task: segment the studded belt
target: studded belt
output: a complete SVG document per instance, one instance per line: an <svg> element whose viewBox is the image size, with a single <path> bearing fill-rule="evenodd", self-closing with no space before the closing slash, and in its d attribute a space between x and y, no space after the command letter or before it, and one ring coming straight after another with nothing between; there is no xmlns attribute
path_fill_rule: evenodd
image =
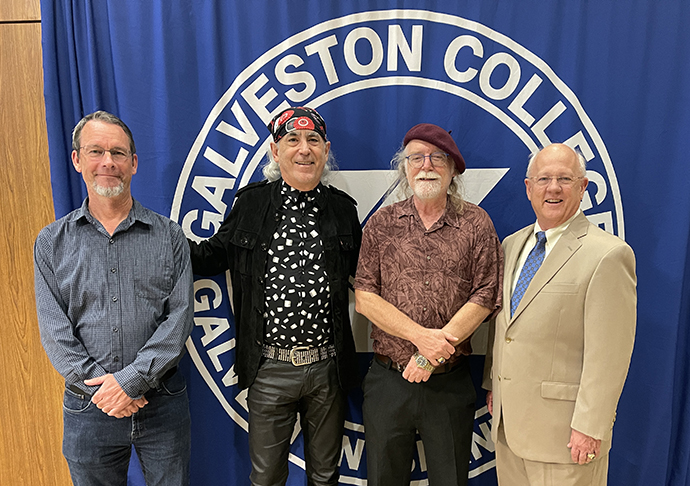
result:
<svg viewBox="0 0 690 486"><path fill-rule="evenodd" d="M262 356L268 358L291 363L295 366L301 366L314 363L332 357L336 356L335 345L329 345L318 347L300 346L292 348L280 348L264 344L262 350Z"/></svg>

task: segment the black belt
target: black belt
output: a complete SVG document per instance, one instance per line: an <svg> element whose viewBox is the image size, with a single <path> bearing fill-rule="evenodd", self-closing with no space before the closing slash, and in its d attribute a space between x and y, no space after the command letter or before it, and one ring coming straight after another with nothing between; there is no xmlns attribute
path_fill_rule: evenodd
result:
<svg viewBox="0 0 690 486"><path fill-rule="evenodd" d="M453 356L449 360L435 368L432 374L441 374L446 373L454 369L463 361L463 356ZM387 356L381 354L375 353L375 359L385 367L402 373L405 370L406 366L396 362Z"/></svg>
<svg viewBox="0 0 690 486"><path fill-rule="evenodd" d="M80 397L81 399L85 400L89 400L93 397L92 396L81 389L77 386L73 384L71 384L67 386L68 389Z"/></svg>
<svg viewBox="0 0 690 486"><path fill-rule="evenodd" d="M74 384L71 384L67 386L68 389L77 395L82 399L89 400L93 397L92 396ZM160 378L159 383L163 383L174 375L177 371L177 365L164 373L164 375Z"/></svg>
<svg viewBox="0 0 690 486"><path fill-rule="evenodd" d="M334 344L318 347L299 346L292 348L281 348L264 344L262 348L262 356L269 359L275 359L280 361L292 363L295 366L301 366L314 363L320 361L336 356L336 352Z"/></svg>

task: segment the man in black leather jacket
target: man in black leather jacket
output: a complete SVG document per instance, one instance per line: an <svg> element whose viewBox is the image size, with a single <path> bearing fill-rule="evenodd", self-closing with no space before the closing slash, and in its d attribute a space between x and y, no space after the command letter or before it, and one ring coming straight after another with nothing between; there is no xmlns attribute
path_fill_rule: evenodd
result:
<svg viewBox="0 0 690 486"><path fill-rule="evenodd" d="M305 439L306 470L309 485L337 485L339 476L338 470L345 410L345 390L357 384L359 380L349 316L349 277L355 274L361 238L361 228L353 199L344 192L321 183L322 176L329 171L330 143L327 139L325 122L314 109L294 106L277 115L268 126L273 136L270 162L264 169L265 181L251 184L237 192L234 207L216 234L200 244L190 242L194 274L209 276L231 270L237 345L235 368L241 389L248 388L250 457L252 462L251 483L263 486L286 484L290 441L298 412Z"/></svg>

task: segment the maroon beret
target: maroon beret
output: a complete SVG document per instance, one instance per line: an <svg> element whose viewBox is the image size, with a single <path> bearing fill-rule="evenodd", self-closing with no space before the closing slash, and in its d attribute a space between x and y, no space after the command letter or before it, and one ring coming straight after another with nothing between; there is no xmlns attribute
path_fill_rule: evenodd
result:
<svg viewBox="0 0 690 486"><path fill-rule="evenodd" d="M461 175L466 168L464 159L459 150L455 142L449 133L437 125L426 123L421 123L411 128L404 137L403 146L406 146L412 140L420 140L434 145L450 155L455 162L456 168Z"/></svg>

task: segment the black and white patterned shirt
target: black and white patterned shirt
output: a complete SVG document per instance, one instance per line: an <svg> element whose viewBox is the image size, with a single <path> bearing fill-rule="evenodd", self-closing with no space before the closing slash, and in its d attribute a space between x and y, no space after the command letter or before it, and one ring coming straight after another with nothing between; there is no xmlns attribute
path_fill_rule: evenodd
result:
<svg viewBox="0 0 690 486"><path fill-rule="evenodd" d="M265 344L285 348L292 348L296 346L321 346L331 343L329 320L330 290L325 268L322 240L317 227L317 214L319 210L315 197L320 190L321 185L308 192L300 192L282 181L283 204L280 210L282 217L269 248L265 281Z"/></svg>

